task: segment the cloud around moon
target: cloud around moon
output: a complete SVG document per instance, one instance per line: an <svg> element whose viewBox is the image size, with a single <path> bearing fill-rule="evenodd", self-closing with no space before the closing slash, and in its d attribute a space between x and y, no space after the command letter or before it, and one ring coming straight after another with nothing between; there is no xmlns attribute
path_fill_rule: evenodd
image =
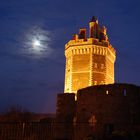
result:
<svg viewBox="0 0 140 140"><path fill-rule="evenodd" d="M39 27L32 27L32 28L28 30L25 34L25 38L23 40L23 44L22 53L27 55L30 56L38 58L47 57L51 54L52 50L51 45L51 35L50 31L45 30Z"/></svg>

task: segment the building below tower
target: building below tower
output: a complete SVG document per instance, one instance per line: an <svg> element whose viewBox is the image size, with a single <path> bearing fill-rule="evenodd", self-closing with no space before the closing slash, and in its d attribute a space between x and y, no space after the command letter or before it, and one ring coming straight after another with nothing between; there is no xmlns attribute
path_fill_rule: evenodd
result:
<svg viewBox="0 0 140 140"><path fill-rule="evenodd" d="M58 94L56 117L57 118L57 122L63 122L63 125L65 125L64 130L61 129L61 134L63 134L66 130L65 131L66 128L68 132L71 132L71 137L68 133L68 137L65 132L65 136L68 140L70 136L70 138L76 140L80 140L85 138L90 135L94 135L96 138L101 139L112 136L116 132L132 134L136 133L140 133L140 107L139 109L140 103L140 87L138 86L133 85L129 84L111 84L107 85L101 85L93 86L85 88L78 90L77 97L77 101L74 100L74 94ZM60 134L58 129L57 133L58 132Z"/></svg>

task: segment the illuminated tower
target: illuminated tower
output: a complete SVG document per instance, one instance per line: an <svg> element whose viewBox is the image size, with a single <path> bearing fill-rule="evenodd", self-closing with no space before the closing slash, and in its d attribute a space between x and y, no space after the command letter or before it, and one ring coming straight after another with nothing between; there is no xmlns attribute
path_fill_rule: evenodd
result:
<svg viewBox="0 0 140 140"><path fill-rule="evenodd" d="M65 87L64 92L67 93L76 93L78 89L80 89L88 86L104 84L109 84L114 83L114 63L116 58L116 54L115 50L111 45L108 39L108 37L106 33L106 29L103 25L103 27L99 26L98 21L94 16L91 21L89 23L89 37L86 37L86 30L87 29L83 28L79 30L79 35L74 35L72 39L65 46L65 55L66 59L65 76Z"/></svg>

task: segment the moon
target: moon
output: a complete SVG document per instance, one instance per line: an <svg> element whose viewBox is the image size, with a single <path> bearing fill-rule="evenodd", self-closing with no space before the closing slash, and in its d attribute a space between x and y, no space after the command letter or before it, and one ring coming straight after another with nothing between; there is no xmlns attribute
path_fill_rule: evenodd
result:
<svg viewBox="0 0 140 140"><path fill-rule="evenodd" d="M41 44L40 40L34 40L33 42L33 46L36 47L40 46Z"/></svg>
<svg viewBox="0 0 140 140"><path fill-rule="evenodd" d="M52 52L51 43L52 39L51 41L51 32L47 30L45 30L39 27L33 27L26 32L25 33L25 38L23 40L23 49L20 51L24 54L26 54L30 57L36 58L49 57Z"/></svg>
<svg viewBox="0 0 140 140"><path fill-rule="evenodd" d="M31 45L34 50L39 51L42 49L42 45L40 40L38 39L33 39L32 41L32 45Z"/></svg>

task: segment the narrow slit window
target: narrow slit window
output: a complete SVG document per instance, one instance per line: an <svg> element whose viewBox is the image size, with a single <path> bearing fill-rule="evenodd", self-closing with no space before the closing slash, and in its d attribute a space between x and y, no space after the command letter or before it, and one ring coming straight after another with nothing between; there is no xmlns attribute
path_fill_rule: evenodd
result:
<svg viewBox="0 0 140 140"><path fill-rule="evenodd" d="M124 96L126 96L126 90L125 88L123 92Z"/></svg>
<svg viewBox="0 0 140 140"><path fill-rule="evenodd" d="M109 93L109 91L107 89L106 92L107 96Z"/></svg>

